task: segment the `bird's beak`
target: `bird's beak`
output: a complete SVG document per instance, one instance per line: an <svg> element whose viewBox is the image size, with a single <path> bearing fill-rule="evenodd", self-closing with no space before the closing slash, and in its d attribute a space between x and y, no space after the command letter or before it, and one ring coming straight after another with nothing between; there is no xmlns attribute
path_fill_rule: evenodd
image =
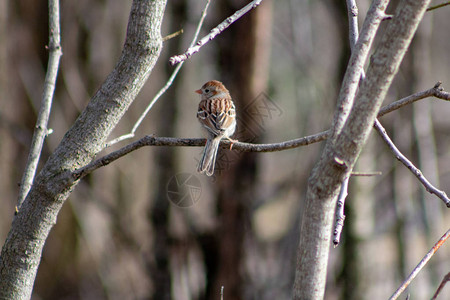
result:
<svg viewBox="0 0 450 300"><path fill-rule="evenodd" d="M200 89L195 91L195 92L199 94L202 94L202 90Z"/></svg>

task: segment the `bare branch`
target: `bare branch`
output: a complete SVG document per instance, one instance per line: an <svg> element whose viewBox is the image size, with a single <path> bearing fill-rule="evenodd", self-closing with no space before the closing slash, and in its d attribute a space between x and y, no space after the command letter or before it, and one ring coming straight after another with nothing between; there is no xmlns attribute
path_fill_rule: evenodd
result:
<svg viewBox="0 0 450 300"><path fill-rule="evenodd" d="M447 2L433 6L429 7L427 10L427 11L431 11L445 6L450 5L450 2Z"/></svg>
<svg viewBox="0 0 450 300"><path fill-rule="evenodd" d="M431 258L434 254L446 241L450 236L450 228L438 241L423 258L407 278L395 292L389 299L389 300L393 300L397 299L400 295L417 275L426 264Z"/></svg>
<svg viewBox="0 0 450 300"><path fill-rule="evenodd" d="M337 201L333 241L334 247L337 247L340 241L340 237L343 229L345 218L344 211L345 201L348 194L348 182L351 176L347 176L341 184L341 189ZM358 20L358 9L355 0L346 0L347 12L349 24L349 41L352 54L353 53L359 37ZM349 110L352 106L347 104L353 102L354 94L348 95L348 98L341 98L343 107L345 106L349 108L346 113L348 114ZM365 76L363 65L359 64L360 68L355 70L355 75L360 74L360 83L364 80ZM345 116L340 114L340 115L334 118L336 122L344 120ZM359 57L363 60L363 55ZM365 49L360 47L361 51ZM353 89L352 85L348 86ZM373 24L377 26L380 24ZM375 28L374 27L376 33L376 26ZM345 94L344 97L347 97ZM360 53L366 52L364 51Z"/></svg>
<svg viewBox="0 0 450 300"><path fill-rule="evenodd" d="M134 125L130 133L120 136L106 143L105 146L106 148L126 139L133 138L135 135L135 133L141 124L148 113L164 93L169 89L184 63L182 62L175 68L165 85L159 91L148 105L144 111ZM210 0L207 0L199 21L195 32L192 40L189 47L192 47L197 39L207 13L208 8L210 4Z"/></svg>
<svg viewBox="0 0 450 300"><path fill-rule="evenodd" d="M348 19L349 23L349 39L351 51L353 51L354 48L357 42L359 36L358 23L358 8L355 0L346 0L347 10Z"/></svg>
<svg viewBox="0 0 450 300"><path fill-rule="evenodd" d="M173 33L166 36L162 38L162 41L165 42L182 34L184 31L185 30L181 29L178 31Z"/></svg>
<svg viewBox="0 0 450 300"><path fill-rule="evenodd" d="M19 209L27 195L33 183L40 157L44 141L50 130L47 127L51 109L56 82L59 67L60 57L62 56L62 52L60 42L60 28L59 5L59 0L51 0L49 3L49 44L47 48L49 51L49 58L46 76L45 79L41 105L38 115L33 137L30 151L24 173L21 182L16 212Z"/></svg>
<svg viewBox="0 0 450 300"><path fill-rule="evenodd" d="M72 174L74 180L77 180L99 168L105 166L131 152L146 146L204 146L206 141L204 138L184 138L162 137L156 137L152 135L148 135L136 141L98 159L89 164L84 167L74 171ZM325 140L328 137L329 131L325 131L317 134L279 143L267 144L254 144L239 142L234 142L232 148L234 150L245 152L272 152L295 148L307 145ZM220 147L229 149L232 143L226 139L221 141Z"/></svg>
<svg viewBox="0 0 450 300"><path fill-rule="evenodd" d="M437 82L434 87L428 90L420 92L414 94L401 99L390 104L380 109L378 116L379 117L383 116L388 113L395 110L419 100L429 97L433 96L440 99L450 101L450 93L444 92L441 86L442 82Z"/></svg>
<svg viewBox="0 0 450 300"><path fill-rule="evenodd" d="M351 176L369 177L373 176L377 176L382 175L382 172L378 171L374 171L376 172L351 172Z"/></svg>
<svg viewBox="0 0 450 300"><path fill-rule="evenodd" d="M351 18L349 22L351 34L350 39L352 41L357 39L355 46L351 45L352 53L341 87L339 94L337 107L332 125L333 131L332 136L336 137L343 128L353 106L353 102L359 85L361 77L364 71L364 65L369 55L369 51L379 26L384 16L384 12L389 1L383 0L373 1L368 12L361 31L361 34L358 38L358 32L356 16L353 16L358 11L351 8L356 5L353 1L346 2L349 6Z"/></svg>
<svg viewBox="0 0 450 300"><path fill-rule="evenodd" d="M432 300L437 299L437 297L447 282L450 282L450 272L448 273L447 273L444 277L442 281L432 298Z"/></svg>
<svg viewBox="0 0 450 300"><path fill-rule="evenodd" d="M216 27L211 30L210 33L197 42L197 44L188 48L185 53L180 55L172 56L169 61L173 65L184 61L200 50L200 48L213 39L246 13L255 8L263 1L261 0L256 0L251 2L241 9L237 11L231 16L226 19Z"/></svg>
<svg viewBox="0 0 450 300"><path fill-rule="evenodd" d="M341 185L341 188L339 196L337 202L335 221L334 235L333 242L335 248L339 245L340 241L341 234L343 229L345 217L344 211L345 201L348 194L348 184L350 177L351 176L347 176L344 180Z"/></svg>
<svg viewBox="0 0 450 300"><path fill-rule="evenodd" d="M445 192L437 189L429 182L418 168L414 166L412 162L407 159L398 149L389 137L386 132L384 128L378 120L375 120L375 124L374 126L377 131L381 136L386 143L397 159L401 162L415 175L429 193L434 194L442 200L443 200L447 207L450 207L450 200L447 196Z"/></svg>

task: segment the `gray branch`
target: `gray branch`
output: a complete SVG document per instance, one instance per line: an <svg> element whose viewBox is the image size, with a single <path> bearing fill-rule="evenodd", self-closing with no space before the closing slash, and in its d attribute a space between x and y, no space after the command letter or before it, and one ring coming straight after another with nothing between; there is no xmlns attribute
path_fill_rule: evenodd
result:
<svg viewBox="0 0 450 300"><path fill-rule="evenodd" d="M364 71L364 65L368 58L370 49L379 26L385 16L384 12L389 1L385 0L377 0L372 3L362 27L361 33L355 45L351 45L352 52L348 66L341 87L338 98L337 110L336 108L332 126L333 134L332 132L333 139L340 133L350 113L357 90L359 86L361 76ZM353 28L351 34L350 40L357 38L357 28ZM350 25L355 25L354 15L350 21Z"/></svg>
<svg viewBox="0 0 450 300"><path fill-rule="evenodd" d="M210 31L210 33L198 41L195 46L192 46L187 49L185 53L171 57L168 61L173 65L179 63L186 60L194 54L198 52L203 46L225 30L232 24L248 12L253 9L257 7L263 0L256 0L251 2L241 9L237 11L231 16L226 19L217 26Z"/></svg>
<svg viewBox="0 0 450 300"><path fill-rule="evenodd" d="M59 0L51 0L49 3L49 44L47 48L49 51L49 60L44 85L41 106L38 115L33 137L30 151L21 182L18 198L17 209L19 209L28 193L33 183L34 178L39 161L45 139L49 131L47 127L51 109L56 82L59 66L60 59L62 52L60 42L60 25Z"/></svg>
<svg viewBox="0 0 450 300"><path fill-rule="evenodd" d="M334 247L339 246L341 234L344 226L345 217L344 210L346 198L348 195L348 187L350 176L347 176L344 180L341 185L341 189L337 200L337 204L335 220L335 224L333 234L334 234L333 241ZM349 26L349 40L350 44L351 52L353 52L356 44L359 37L358 20L358 9L355 0L346 0L347 11ZM365 78L365 74L362 66L361 65L360 85L364 78Z"/></svg>
<svg viewBox="0 0 450 300"><path fill-rule="evenodd" d="M435 244L423 258L410 274L400 286L389 299L389 300L393 300L398 299L398 298L402 292L406 289L411 282L417 275L436 252L450 237L450 228Z"/></svg>
<svg viewBox="0 0 450 300"><path fill-rule="evenodd" d="M438 197L445 203L447 207L450 207L450 200L444 191L442 191L433 186L425 177L419 169L401 153L395 145L387 134L384 128L378 120L375 120L375 124L374 126L377 131L386 143L396 158L408 168L417 178L422 184L429 193L434 194Z"/></svg>

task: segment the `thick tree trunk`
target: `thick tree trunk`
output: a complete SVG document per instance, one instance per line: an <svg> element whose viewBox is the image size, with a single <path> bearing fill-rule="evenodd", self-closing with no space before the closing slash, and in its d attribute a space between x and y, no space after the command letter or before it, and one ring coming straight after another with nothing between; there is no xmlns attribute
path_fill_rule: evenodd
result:
<svg viewBox="0 0 450 300"><path fill-rule="evenodd" d="M132 5L125 44L119 62L72 127L66 134L37 177L30 191L13 222L12 226L2 250L0 265L0 299L30 299L44 244L62 206L78 182L73 180L71 175L72 171L89 163L96 154L103 149L105 140L133 101L148 77L159 56L162 46L160 30L166 0L144 1L135 0Z"/></svg>

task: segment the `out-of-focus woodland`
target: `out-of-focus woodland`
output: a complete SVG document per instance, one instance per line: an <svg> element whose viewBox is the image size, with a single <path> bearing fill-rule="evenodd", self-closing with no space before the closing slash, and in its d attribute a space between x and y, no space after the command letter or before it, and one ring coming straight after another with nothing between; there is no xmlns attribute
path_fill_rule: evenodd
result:
<svg viewBox="0 0 450 300"><path fill-rule="evenodd" d="M202 148L196 147L146 147L92 173L79 184L62 210L46 244L33 291L33 299L219 299L222 285L225 299L290 299L292 290L303 201L307 178L323 145L319 143L290 150L270 153L242 153L224 150L219 153L216 175L211 178L195 173ZM350 53L345 1L266 1L243 17L186 62L172 85L150 112L137 132L137 138L149 134L178 137L203 137L204 133L196 119L199 96L193 92L208 80L217 79L227 86L237 106L239 140L257 143L280 142L329 129L341 81ZM368 177L351 177L345 209L346 217L341 245L331 251L325 299L384 299L390 296L423 256L450 226L450 216L441 200L427 192L410 171L398 162L377 134L372 134L354 171L367 172L380 171L383 175ZM0 1L0 244L4 241L9 230L41 98L48 56L45 46L48 42L48 10L46 1ZM63 52L49 126L54 132L47 137L41 160L42 165L117 62L123 45L131 1L67 1L61 1L62 48ZM434 185L450 194L450 103L434 98L428 98L384 116L380 120L400 150L417 165ZM384 104L432 87L439 81L450 91L450 10L449 6L426 13ZM167 3L162 36L184 29L184 33L165 42L161 56L147 83L110 138L127 133L158 90L164 85L174 68L168 64L169 57L184 52L191 40L206 1L174 0ZM448 243L439 250L408 288L413 300L430 298L450 268L450 250ZM183 178L191 174L199 188L195 204L181 207L170 201L171 180ZM246 3L247 1L212 1L200 37ZM361 23L370 2L357 0ZM445 299L450 295L450 287L446 286L439 296ZM110 152L126 144L129 140L115 145L101 153ZM181 185L178 192L186 193L188 187Z"/></svg>

